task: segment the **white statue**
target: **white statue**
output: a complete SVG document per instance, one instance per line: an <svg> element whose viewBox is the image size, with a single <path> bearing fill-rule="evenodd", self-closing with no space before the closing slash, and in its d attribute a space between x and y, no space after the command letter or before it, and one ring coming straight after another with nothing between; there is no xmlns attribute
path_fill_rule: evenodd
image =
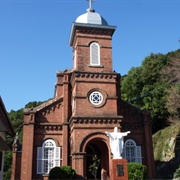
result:
<svg viewBox="0 0 180 180"><path fill-rule="evenodd" d="M114 129L114 132L110 133L109 132L105 132L108 137L109 137L110 141L110 145L111 151L113 155L113 159L122 159L121 153L122 154L123 152L124 140L124 136L127 136L128 133L130 133L130 131L121 133L122 132L118 132L118 128L116 126Z"/></svg>

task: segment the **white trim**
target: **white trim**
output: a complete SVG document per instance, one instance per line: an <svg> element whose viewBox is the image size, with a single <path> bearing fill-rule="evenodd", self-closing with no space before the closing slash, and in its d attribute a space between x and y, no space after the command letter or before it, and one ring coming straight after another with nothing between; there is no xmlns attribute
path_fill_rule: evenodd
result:
<svg viewBox="0 0 180 180"><path fill-rule="evenodd" d="M43 163L42 164L43 154L43 148L42 147L38 147L37 150L37 174L42 174L43 172L42 166L43 167L42 165Z"/></svg>
<svg viewBox="0 0 180 180"><path fill-rule="evenodd" d="M60 160L61 151L60 147L55 147L54 151L55 149L55 157L54 162L55 160L54 166L60 166L60 162L61 158Z"/></svg>
<svg viewBox="0 0 180 180"><path fill-rule="evenodd" d="M47 139L49 140L45 140L43 143L42 147L55 147L56 145L56 143L51 139ZM52 144L52 145L51 146L51 144Z"/></svg>
<svg viewBox="0 0 180 180"><path fill-rule="evenodd" d="M124 158L128 160L128 162L133 162L142 163L142 157L141 150L141 146L137 146L135 141L131 139L130 139L126 140L126 141L124 145L124 152L123 154Z"/></svg>
<svg viewBox="0 0 180 180"><path fill-rule="evenodd" d="M96 91L92 92L89 96L89 99L92 104L95 105L100 105L103 101L103 96L100 92Z"/></svg>
<svg viewBox="0 0 180 180"><path fill-rule="evenodd" d="M45 141L44 141L42 145L42 147L37 147L37 174L48 174L51 169L52 168L56 166L60 166L61 164L61 149L60 147L56 147L56 143L53 140L49 139Z"/></svg>
<svg viewBox="0 0 180 180"><path fill-rule="evenodd" d="M136 162L141 163L142 163L142 157L141 150L141 146L136 146Z"/></svg>
<svg viewBox="0 0 180 180"><path fill-rule="evenodd" d="M90 65L95 66L99 66L100 64L100 48L98 43L94 42L90 44Z"/></svg>

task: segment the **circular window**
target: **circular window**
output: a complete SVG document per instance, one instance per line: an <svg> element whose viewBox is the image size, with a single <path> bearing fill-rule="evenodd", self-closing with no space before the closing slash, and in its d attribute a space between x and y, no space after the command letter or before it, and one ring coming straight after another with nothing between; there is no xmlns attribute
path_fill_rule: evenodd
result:
<svg viewBox="0 0 180 180"><path fill-rule="evenodd" d="M95 91L91 93L89 97L90 102L94 105L100 105L103 101L103 96L100 92L96 91Z"/></svg>

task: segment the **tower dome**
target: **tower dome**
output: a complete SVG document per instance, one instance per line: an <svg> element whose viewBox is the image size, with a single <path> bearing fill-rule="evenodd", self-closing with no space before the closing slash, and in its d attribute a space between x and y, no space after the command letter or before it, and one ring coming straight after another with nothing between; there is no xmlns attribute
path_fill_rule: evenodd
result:
<svg viewBox="0 0 180 180"><path fill-rule="evenodd" d="M107 21L98 13L96 13L94 9L92 7L92 2L96 0L86 0L89 1L89 7L84 14L80 15L72 25L71 31L70 33L69 44L70 46L74 46L74 44L73 44L76 38L75 37L77 36L77 32L76 30L84 29L85 30L91 30L86 33L95 33L97 29L98 33L103 34L101 33L107 34L112 36L116 28L116 26L114 26L108 25Z"/></svg>
<svg viewBox="0 0 180 180"><path fill-rule="evenodd" d="M93 8L92 10L92 4L90 4L94 1L92 0L88 0L89 2L89 8L85 11L87 12L83 14L78 17L75 22L78 23L92 24L101 25L106 25L104 26L108 25L107 21L98 13L97 14Z"/></svg>

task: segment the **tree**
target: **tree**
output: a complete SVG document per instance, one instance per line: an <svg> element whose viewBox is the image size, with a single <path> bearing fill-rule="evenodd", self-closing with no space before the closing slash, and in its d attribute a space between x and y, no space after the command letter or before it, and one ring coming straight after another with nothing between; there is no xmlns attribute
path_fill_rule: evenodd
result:
<svg viewBox="0 0 180 180"><path fill-rule="evenodd" d="M167 95L166 89L168 88L168 83L164 81L161 76L161 70L168 64L169 60L168 55L158 54L151 54L150 56L146 57L143 61L141 66L136 68L131 68L131 69L126 76L122 78L122 84L121 82L122 88L122 99L128 101L133 105L143 110L144 109L150 111L152 119L153 125L153 132L155 132L162 128L166 126L166 121L168 114L167 108L165 106Z"/></svg>
<svg viewBox="0 0 180 180"><path fill-rule="evenodd" d="M169 62L166 67L162 69L161 74L165 77L163 78L171 84L173 84L180 83L180 50L178 50L170 53Z"/></svg>
<svg viewBox="0 0 180 180"><path fill-rule="evenodd" d="M165 105L166 105L166 107L170 113L169 121L174 123L179 122L180 118L180 84L178 84L171 87L171 88L167 90L167 91L169 95Z"/></svg>
<svg viewBox="0 0 180 180"><path fill-rule="evenodd" d="M167 85L162 83L156 83L158 84L154 84L150 92L150 95L146 97L144 97L143 102L144 102L144 106L141 107L141 109L147 109L151 114L152 123L153 127L153 133L161 129L162 129L167 126L167 118L169 115L169 111L168 113L166 106L165 108L165 103L167 98L167 94L166 91Z"/></svg>
<svg viewBox="0 0 180 180"><path fill-rule="evenodd" d="M169 118L169 122L174 123L178 122L180 119L180 50L178 50L173 53L171 53L171 55L169 63L161 72L163 77L165 81L169 83L170 87L167 91L168 97L166 102L165 105L168 110L170 114Z"/></svg>
<svg viewBox="0 0 180 180"><path fill-rule="evenodd" d="M94 155L92 159L92 163L89 167L89 170L94 177L96 180L97 178L97 174L98 168L100 164L100 159L96 156L98 155Z"/></svg>
<svg viewBox="0 0 180 180"><path fill-rule="evenodd" d="M4 162L4 167L3 180L7 180L11 179L11 167L12 155L12 151L8 150L10 151L5 151Z"/></svg>
<svg viewBox="0 0 180 180"><path fill-rule="evenodd" d="M132 67L126 76L122 77L121 85L122 85L121 89L122 93L122 99L128 101L129 101L133 100L135 106L140 106L141 104L141 103L139 100L137 104L135 103L138 101L134 101L138 98L142 91L143 85L141 74L142 71L142 67L138 67L136 68Z"/></svg>
<svg viewBox="0 0 180 180"><path fill-rule="evenodd" d="M42 104L43 103L45 102L37 101L31 101L33 102L29 102L29 103L25 105L25 108L33 108L38 106Z"/></svg>
<svg viewBox="0 0 180 180"><path fill-rule="evenodd" d="M10 112L8 115L9 115L9 120L10 118L12 126L14 130L14 131L19 133L20 140L21 142L22 136L23 119L23 109L20 109L16 111L12 110ZM5 152L4 161L5 165L4 163L4 168L3 179L5 180L9 180L11 176L11 169L12 155L12 151L10 150ZM12 148L13 139L14 138L10 136L8 135L7 134L6 141L10 148L11 146Z"/></svg>

